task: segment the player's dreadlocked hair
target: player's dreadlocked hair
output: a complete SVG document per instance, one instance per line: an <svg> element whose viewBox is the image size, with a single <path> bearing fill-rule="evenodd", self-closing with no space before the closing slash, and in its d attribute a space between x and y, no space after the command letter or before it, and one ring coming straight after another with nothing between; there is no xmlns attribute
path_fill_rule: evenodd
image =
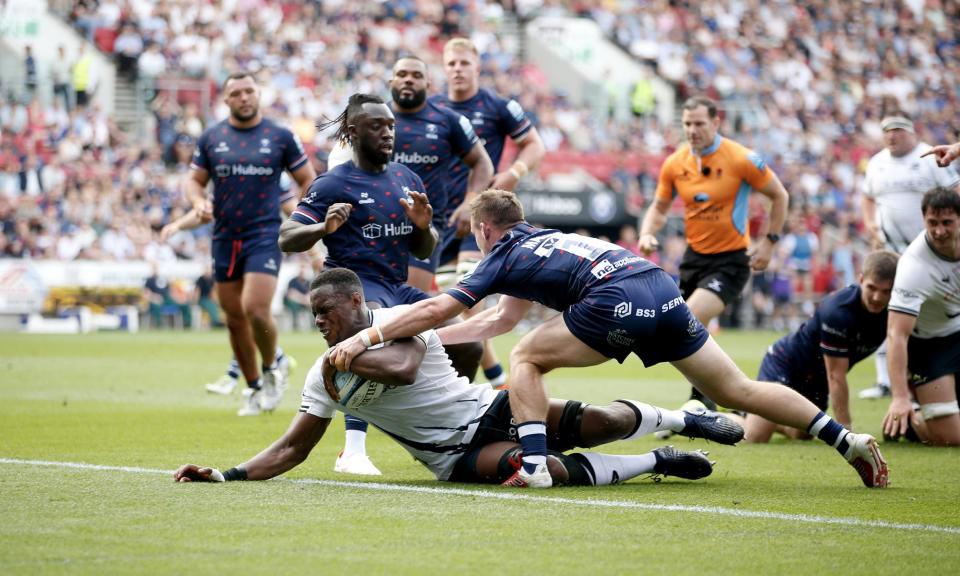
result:
<svg viewBox="0 0 960 576"><path fill-rule="evenodd" d="M323 131L333 126L338 126L334 136L335 140L340 141L349 142L349 137L347 131L347 127L358 114L362 112L362 106L367 103L384 104L385 102L381 97L371 94L357 93L350 96L347 106L343 112L335 118L331 120L324 118L325 121L317 124L318 131Z"/></svg>

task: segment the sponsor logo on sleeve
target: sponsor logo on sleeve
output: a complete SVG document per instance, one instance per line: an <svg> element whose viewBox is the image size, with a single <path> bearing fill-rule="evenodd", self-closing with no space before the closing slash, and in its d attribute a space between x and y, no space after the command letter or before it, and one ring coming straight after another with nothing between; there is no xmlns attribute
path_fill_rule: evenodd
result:
<svg viewBox="0 0 960 576"><path fill-rule="evenodd" d="M524 112L520 104L514 100L507 101L506 107L508 111L513 117L517 121L519 122L524 120L525 116Z"/></svg>
<svg viewBox="0 0 960 576"><path fill-rule="evenodd" d="M462 130L471 142L475 141L477 139L477 135L470 122L465 116L461 115L459 117L459 125Z"/></svg>

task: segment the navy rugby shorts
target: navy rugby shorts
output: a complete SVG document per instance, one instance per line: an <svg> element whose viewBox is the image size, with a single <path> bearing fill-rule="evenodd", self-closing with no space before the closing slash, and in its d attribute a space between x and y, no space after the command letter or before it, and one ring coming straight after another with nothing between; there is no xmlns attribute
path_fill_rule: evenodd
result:
<svg viewBox="0 0 960 576"><path fill-rule="evenodd" d="M573 335L595 350L622 363L631 352L635 353L646 366L687 358L701 348L710 335L687 307L674 280L661 269L657 268L590 289L586 297L566 310L563 315L566 325Z"/></svg>

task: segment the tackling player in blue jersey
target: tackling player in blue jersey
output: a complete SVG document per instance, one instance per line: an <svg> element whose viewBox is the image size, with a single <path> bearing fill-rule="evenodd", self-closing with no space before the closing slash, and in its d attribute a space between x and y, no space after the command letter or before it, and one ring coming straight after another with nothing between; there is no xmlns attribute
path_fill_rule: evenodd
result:
<svg viewBox="0 0 960 576"><path fill-rule="evenodd" d="M480 87L480 58L476 46L467 38L454 38L447 42L443 51L444 68L448 83L446 94L435 95L430 100L456 111L469 119L491 159L494 169L498 169L507 138L512 138L519 150L517 157L509 169L495 174L491 188L512 191L523 176L535 169L545 154L545 148L537 130L526 116L519 102L502 98ZM470 233L470 219L469 206L473 190L467 186L466 173L454 172L446 209L451 223L441 240L439 265L447 270L447 275L458 279L471 271L482 256L474 238ZM506 378L489 342L485 342L481 365L487 378L494 384L501 384ZM465 317L472 314L468 310Z"/></svg>
<svg viewBox="0 0 960 576"><path fill-rule="evenodd" d="M390 84L392 99L391 107L396 119L396 141L393 159L414 171L423 181L429 201L434 210L434 225L442 236L446 228L446 211L447 197L456 182L464 183L468 194L473 195L486 188L493 176L494 167L484 147L468 119L458 113L427 100L428 81L426 64L418 58L406 55L395 63ZM407 283L426 292L430 292L441 251L435 249L429 259L411 259Z"/></svg>
<svg viewBox="0 0 960 576"><path fill-rule="evenodd" d="M761 363L758 380L781 383L795 390L825 411L831 403L835 420L849 429L852 424L849 408L849 392L846 375L851 367L876 351L886 336L887 312L897 268L898 256L893 252L879 251L870 254L865 261L859 282L836 291L825 298L811 317L800 328L771 345ZM777 427L774 423L754 414L748 414L744 424L747 442L767 442ZM787 430L792 437L806 437L802 431Z"/></svg>
<svg viewBox="0 0 960 576"><path fill-rule="evenodd" d="M293 133L264 118L259 108L259 88L251 74L242 72L229 75L223 86L224 101L231 112L228 119L208 128L199 139L194 153L186 193L200 222L214 221L213 252L217 293L224 312L234 355L251 391L239 415L252 415L277 407L286 384L277 360L277 328L270 311L282 256L277 244L281 206L291 210L292 191L284 196L279 181L284 170L289 171L302 191L316 176L300 142ZM213 199L209 199L204 189L213 180ZM258 349L261 357L262 375L256 360Z"/></svg>
<svg viewBox="0 0 960 576"><path fill-rule="evenodd" d="M377 343L416 334L456 315L493 293L502 294L497 307L483 312L466 322L439 331L444 344L492 337L512 329L535 301L563 312L527 333L511 352L510 402L523 450L523 465L506 485L548 488L552 481L546 465L546 432L547 398L542 375L555 368L592 366L614 358L621 362L632 352L648 366L669 361L693 384L724 405L743 410L787 426L806 430L835 448L855 468L866 486L886 487L888 471L873 436L852 433L795 391L783 386L749 380L714 341L686 305L671 277L659 267L617 246L588 237L535 228L524 221L522 205L512 192L488 189L471 203L472 228L484 258L474 272L449 292L413 305L409 311L392 321L364 331L338 345L328 356L338 370L348 370L352 359Z"/></svg>

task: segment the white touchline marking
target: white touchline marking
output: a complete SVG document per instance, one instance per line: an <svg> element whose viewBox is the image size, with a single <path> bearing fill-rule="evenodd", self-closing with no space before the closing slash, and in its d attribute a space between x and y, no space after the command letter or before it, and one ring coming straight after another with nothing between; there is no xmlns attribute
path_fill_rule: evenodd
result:
<svg viewBox="0 0 960 576"><path fill-rule="evenodd" d="M439 495L461 495L494 499L566 505L664 511L705 513L743 518L752 518L835 525L956 534L960 534L960 527L913 523L901 523L862 519L733 509L715 506L699 506L643 503L626 501L535 496L513 492L455 488L414 486L369 482L336 481L332 480L278 478L273 481L344 488L353 488L382 491L393 491ZM100 465L70 462L0 458L0 464L56 467L103 471L113 471L140 474L153 474L172 475L174 471L149 468Z"/></svg>

